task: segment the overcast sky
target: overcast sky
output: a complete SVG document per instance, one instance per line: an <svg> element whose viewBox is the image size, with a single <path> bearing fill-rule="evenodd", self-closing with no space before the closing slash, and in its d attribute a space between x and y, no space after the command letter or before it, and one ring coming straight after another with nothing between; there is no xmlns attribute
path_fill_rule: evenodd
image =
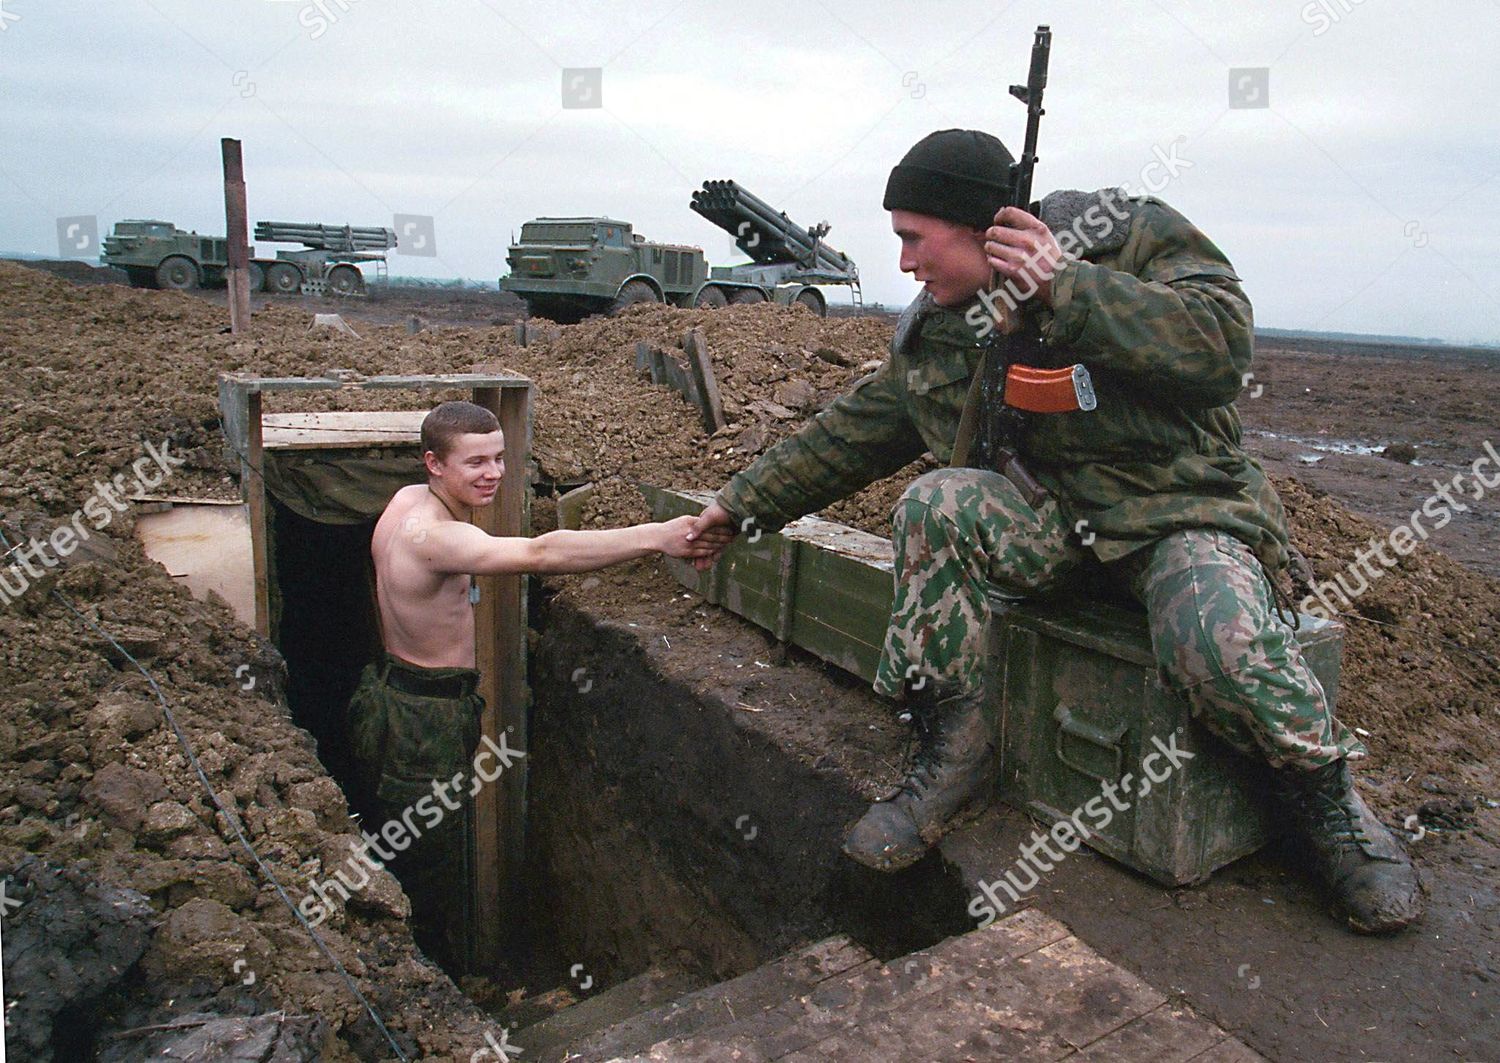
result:
<svg viewBox="0 0 1500 1063"><path fill-rule="evenodd" d="M534 215L612 214L652 239L700 244L715 265L742 260L728 236L688 209L689 194L706 178L733 178L804 225L830 221L829 242L858 261L867 300L903 305L917 289L896 267L897 245L880 202L888 169L927 131L957 126L988 129L1018 149L1026 115L1006 87L1024 79L1034 27L1048 22L1054 37L1035 188L1152 187L1206 231L1234 261L1264 326L1500 341L1500 181L1500 0L1353 0L1038 2L825 3L821 0L566 2L460 0L0 0L0 250L58 253L58 218L97 218L101 235L120 218L159 217L202 232L224 232L219 137L243 139L251 218L392 226L395 213L432 217L438 257L393 257L394 273L496 279L512 232ZM1175 175L1152 161L1176 157Z"/></svg>

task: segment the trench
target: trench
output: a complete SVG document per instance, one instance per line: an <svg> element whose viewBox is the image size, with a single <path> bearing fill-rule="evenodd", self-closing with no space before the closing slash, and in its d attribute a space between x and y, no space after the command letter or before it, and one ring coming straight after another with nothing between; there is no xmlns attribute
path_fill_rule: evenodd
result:
<svg viewBox="0 0 1500 1063"><path fill-rule="evenodd" d="M530 600L532 706L529 727L526 861L518 899L502 929L507 964L477 979L447 972L480 1004L523 1035L528 1024L650 971L681 993L740 975L801 945L838 933L848 934L882 960L897 957L968 929L968 896L955 872L935 856L897 877L867 871L838 852L844 830L866 805L844 776L808 765L717 698L704 696L648 658L630 627L590 615L587 608L555 597L533 579ZM348 790L348 750L342 735L343 707L379 640L369 597L368 524L337 526L308 521L277 506L275 580L281 603L278 643L289 666L288 700L296 722L314 735L329 773Z"/></svg>
<svg viewBox="0 0 1500 1063"><path fill-rule="evenodd" d="M638 636L625 624L600 620L578 606L534 592L534 643L525 920L535 929L521 958L531 985L567 986L576 998L580 981L591 978L590 994L654 969L697 989L744 973L801 945L838 933L848 934L881 959L894 958L969 929L966 893L955 872L934 855L898 877L868 871L838 851L844 830L867 804L838 775L805 763L717 698L695 693L684 677L666 673L643 652Z"/></svg>

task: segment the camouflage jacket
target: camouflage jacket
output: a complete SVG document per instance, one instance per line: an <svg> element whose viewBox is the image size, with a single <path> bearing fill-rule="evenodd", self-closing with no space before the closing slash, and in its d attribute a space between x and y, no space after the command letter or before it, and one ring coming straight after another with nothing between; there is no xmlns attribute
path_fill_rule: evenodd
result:
<svg viewBox="0 0 1500 1063"><path fill-rule="evenodd" d="M1113 189L1096 193L1058 192L1042 201L1042 217L1069 251L1065 230L1082 239L1053 280L1053 307L1040 315L1050 368L1084 362L1092 376L1099 404L1094 411L1031 415L1019 449L1034 476L1057 497L1067 517L1102 561L1116 560L1176 530L1212 526L1240 537L1272 571L1286 564L1288 539L1283 508L1259 464L1242 450L1240 420L1233 404L1250 370L1253 344L1252 309L1227 258L1206 236L1176 211L1152 197L1125 198ZM728 482L717 498L730 512L771 532L901 469L925 451L948 463L968 388L983 350L975 324L985 316L979 300L960 308L940 308L923 295L901 316L887 361L802 427Z"/></svg>

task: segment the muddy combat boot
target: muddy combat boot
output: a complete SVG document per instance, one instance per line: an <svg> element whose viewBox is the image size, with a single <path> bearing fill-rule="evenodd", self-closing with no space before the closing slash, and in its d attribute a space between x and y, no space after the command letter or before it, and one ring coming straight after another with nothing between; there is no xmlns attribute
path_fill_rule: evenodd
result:
<svg viewBox="0 0 1500 1063"><path fill-rule="evenodd" d="M911 712L918 746L905 779L889 795L872 805L847 836L842 849L849 857L876 870L895 871L912 865L951 828L983 811L989 800L997 769L993 735L985 715L982 689L938 699L936 690L913 698Z"/></svg>
<svg viewBox="0 0 1500 1063"><path fill-rule="evenodd" d="M1331 889L1338 915L1356 932L1368 934L1389 933L1406 927L1422 915L1423 903L1419 877L1404 849L1367 807L1354 788L1347 762L1342 760L1311 772L1287 767L1274 772L1275 790L1294 814L1313 853L1319 875Z"/></svg>

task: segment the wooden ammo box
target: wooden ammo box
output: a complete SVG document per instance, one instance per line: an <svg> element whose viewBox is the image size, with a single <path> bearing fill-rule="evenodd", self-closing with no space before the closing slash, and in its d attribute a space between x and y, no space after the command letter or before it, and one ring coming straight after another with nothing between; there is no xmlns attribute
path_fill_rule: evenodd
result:
<svg viewBox="0 0 1500 1063"><path fill-rule="evenodd" d="M1200 881L1224 865L1261 847L1271 836L1255 764L1235 754L1190 720L1188 704L1158 680L1143 610L1090 599L1013 603L995 595L986 674L998 716L1002 796L1049 823L1071 816L1128 774L1140 779L1142 759L1154 751L1153 736L1194 755L1145 794L1119 794L1126 811L1112 809L1110 823L1086 840L1102 852L1170 886ZM668 569L688 588L867 681L872 681L883 643L894 590L890 541L817 518L802 518L778 534L742 535L713 570L702 574L685 561L667 560ZM1341 661L1342 627L1304 614L1298 636L1304 655L1334 703ZM708 492L643 488L658 520L699 511L714 497ZM1084 814L1081 823L1089 828L1097 819Z"/></svg>
<svg viewBox="0 0 1500 1063"><path fill-rule="evenodd" d="M1001 792L1007 801L1050 823L1071 817L1129 774L1136 792L1118 791L1118 806L1103 802L1077 817L1090 833L1087 844L1163 883L1172 886L1202 881L1216 869L1261 847L1273 834L1264 793L1264 768L1235 753L1192 720L1186 700L1163 685L1157 674L1144 612L1105 602L1015 604L993 595L988 678L996 697L1002 766ZM1330 704L1335 703L1342 652L1342 626L1303 614L1298 638L1304 657L1325 688ZM1142 795L1143 759L1175 736L1176 748L1194 755ZM1150 765L1158 778L1170 769L1168 758L1159 755ZM1107 825L1098 809L1110 809Z"/></svg>

